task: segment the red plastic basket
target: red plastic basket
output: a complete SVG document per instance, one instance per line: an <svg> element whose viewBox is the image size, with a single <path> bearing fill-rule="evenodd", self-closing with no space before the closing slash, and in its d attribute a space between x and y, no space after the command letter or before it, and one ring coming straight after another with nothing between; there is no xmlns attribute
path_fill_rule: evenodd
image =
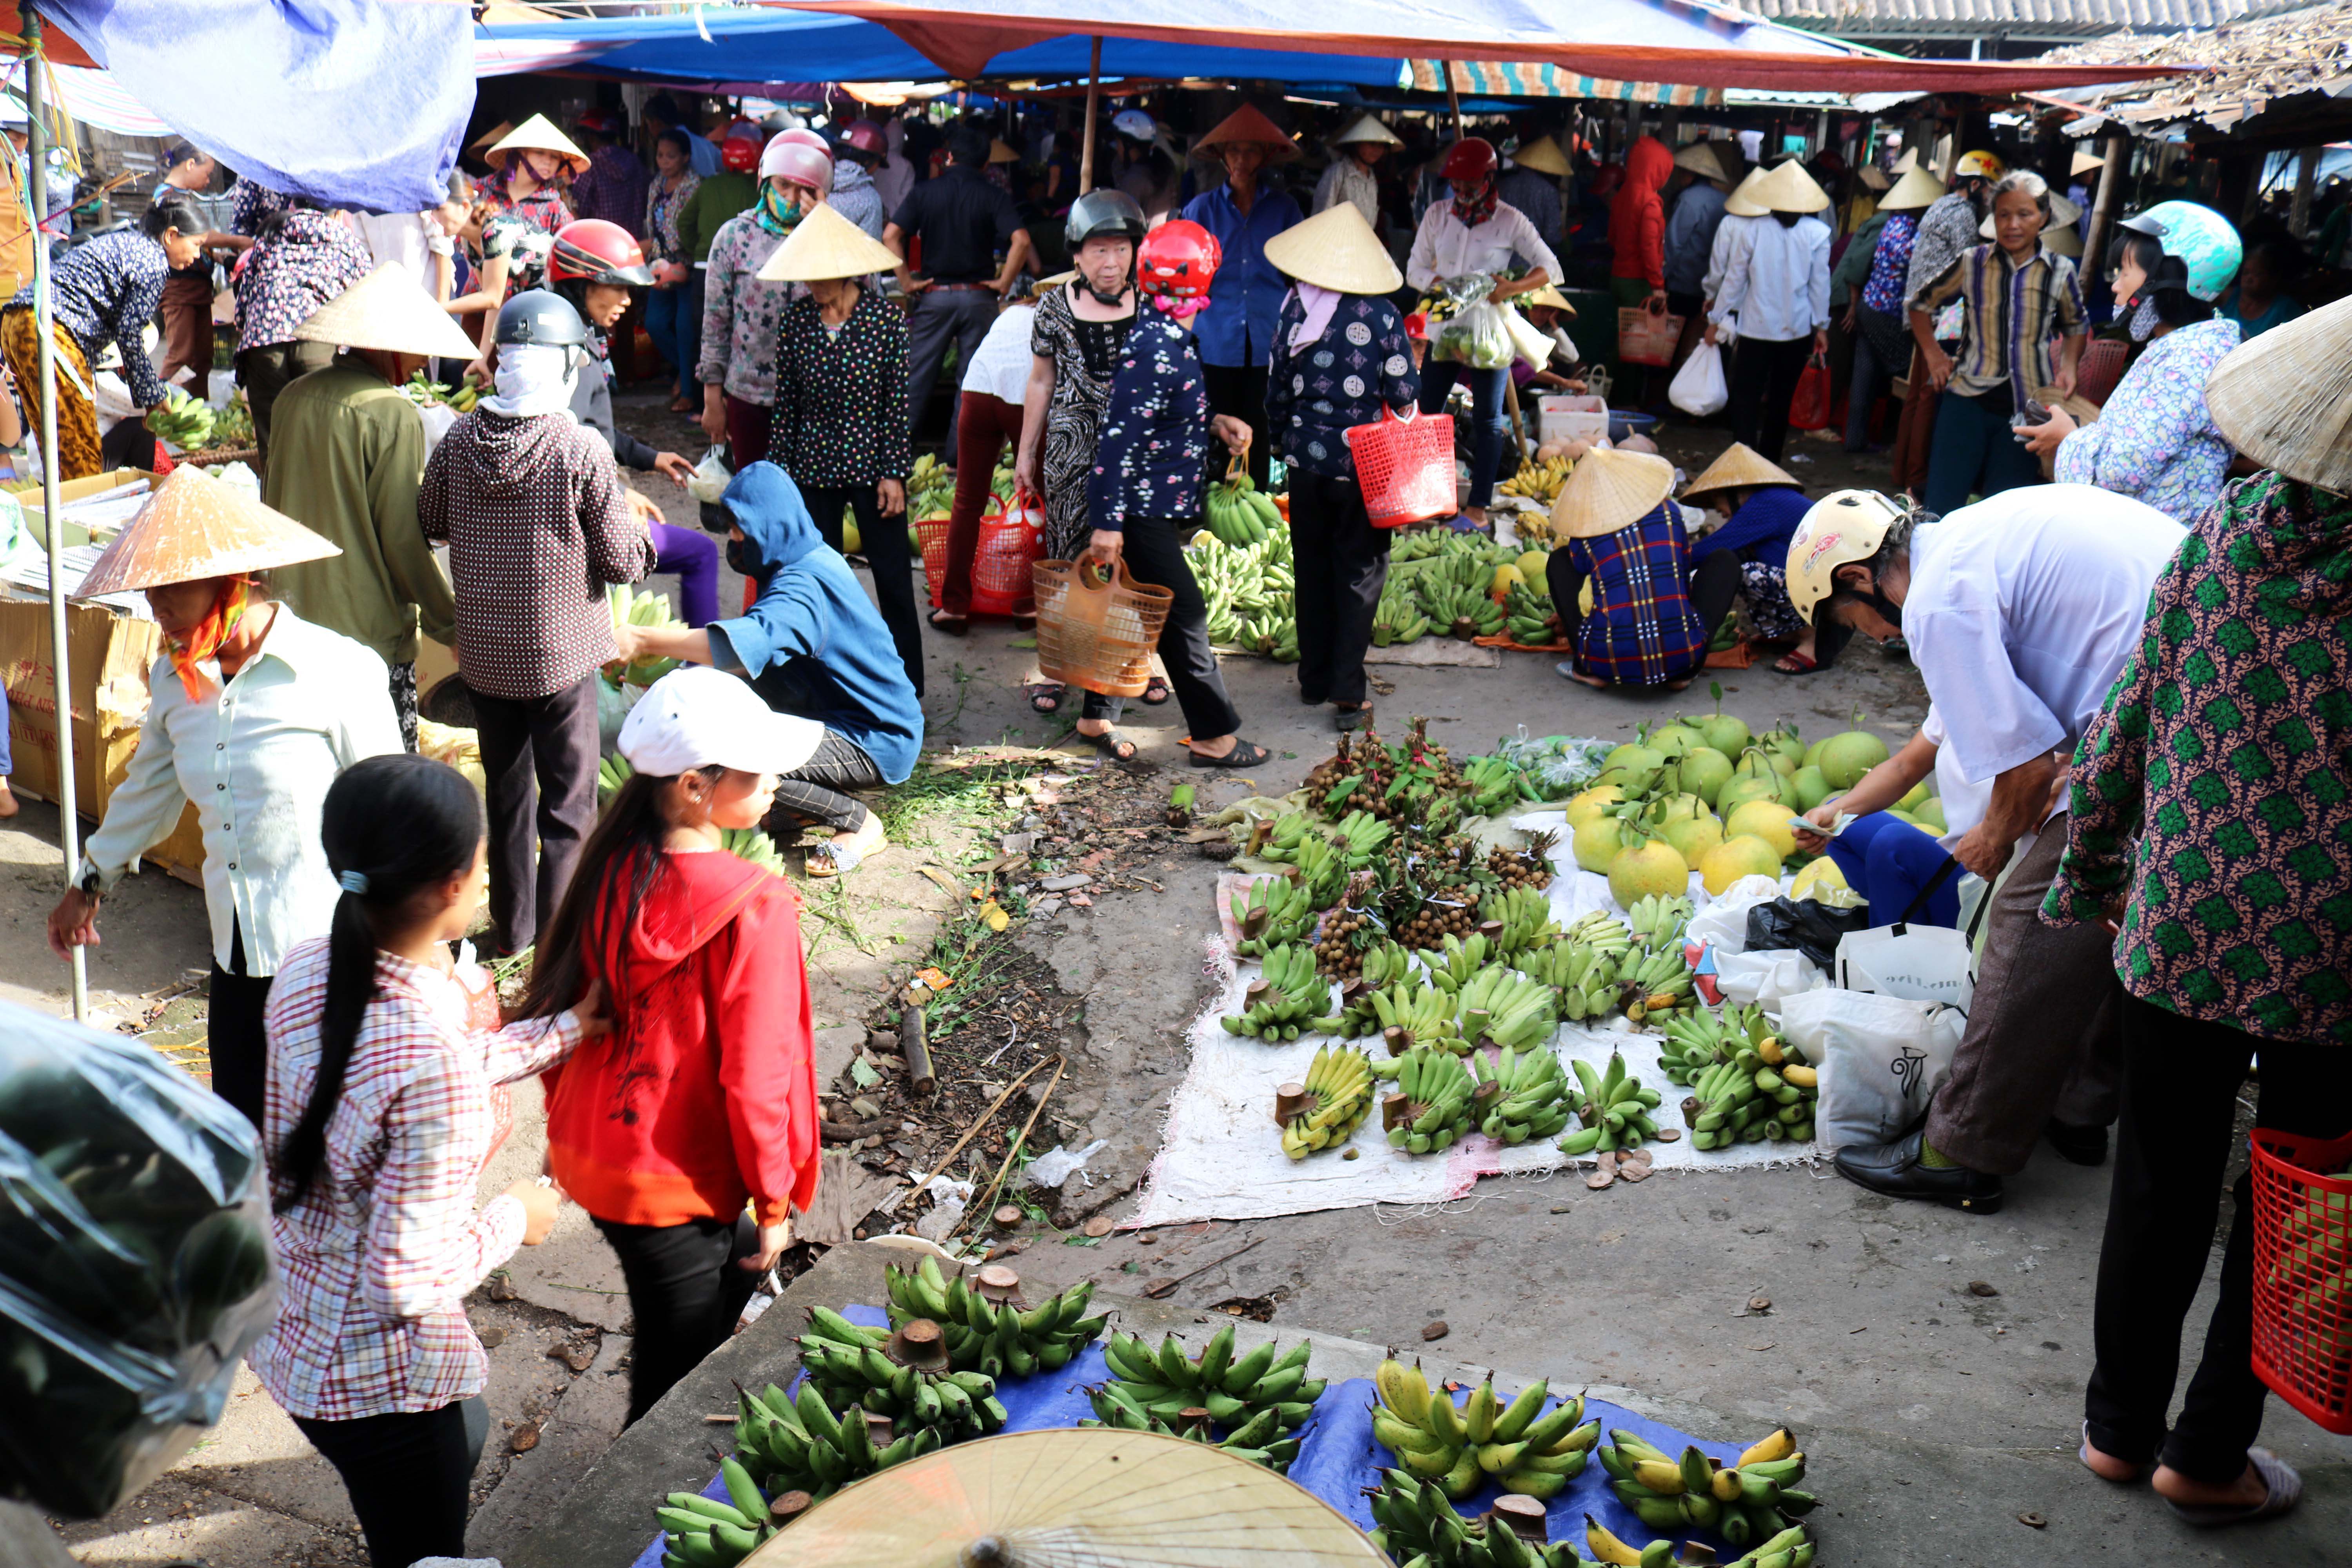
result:
<svg viewBox="0 0 2352 1568"><path fill-rule="evenodd" d="M2352 1169L2352 1135L2327 1141L2257 1128L2252 1134L2252 1366L2257 1374L2288 1404L2330 1433L2352 1435L2352 1179L2317 1173Z"/></svg>
<svg viewBox="0 0 2352 1568"><path fill-rule="evenodd" d="M1402 418L1384 407L1380 422L1348 428L1345 435L1352 454L1370 522L1377 528L1394 528L1453 514L1456 510L1454 421L1450 416L1416 414Z"/></svg>
<svg viewBox="0 0 2352 1568"><path fill-rule="evenodd" d="M1033 499L1017 502L1009 517L992 511L982 519L972 564L971 614L1024 616L1033 613L1032 565L1043 556L1043 506ZM946 572L950 520L942 516L916 523L931 607L939 608Z"/></svg>

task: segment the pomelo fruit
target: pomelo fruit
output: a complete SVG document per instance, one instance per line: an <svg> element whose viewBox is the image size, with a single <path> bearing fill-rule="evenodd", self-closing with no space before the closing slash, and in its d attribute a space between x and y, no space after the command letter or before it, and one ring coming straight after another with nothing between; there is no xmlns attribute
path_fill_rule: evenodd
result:
<svg viewBox="0 0 2352 1568"><path fill-rule="evenodd" d="M1610 863L1607 876L1612 894L1621 907L1629 910L1644 896L1675 897L1686 891L1689 868L1679 853L1668 843L1654 838L1643 840L1618 851Z"/></svg>
<svg viewBox="0 0 2352 1568"><path fill-rule="evenodd" d="M1711 894L1717 895L1745 876L1757 875L1778 878L1780 861L1770 844L1751 836L1729 837L1704 856L1699 869L1703 884Z"/></svg>
<svg viewBox="0 0 2352 1568"><path fill-rule="evenodd" d="M1907 812L1916 813L1917 807L1929 797L1930 792L1927 782L1923 781L1916 784L1895 804L1895 808Z"/></svg>
<svg viewBox="0 0 2352 1568"><path fill-rule="evenodd" d="M1818 766L1822 753L1828 744L1829 737L1806 745L1802 754L1801 766Z"/></svg>
<svg viewBox="0 0 2352 1568"><path fill-rule="evenodd" d="M1522 575L1515 563L1507 562L1496 567L1493 580L1489 587L1490 595L1499 598L1506 595L1510 586L1522 581Z"/></svg>
<svg viewBox="0 0 2352 1568"><path fill-rule="evenodd" d="M1678 818L1666 823L1657 831L1689 866L1696 867L1707 852L1724 841L1721 821L1710 812L1696 816Z"/></svg>
<svg viewBox="0 0 2352 1568"><path fill-rule="evenodd" d="M1522 552L1516 563L1520 577L1531 586L1547 582L1549 553L1542 551L1530 549Z"/></svg>
<svg viewBox="0 0 2352 1568"><path fill-rule="evenodd" d="M1605 759L1600 777L1601 783L1618 784L1631 795L1645 793L1654 782L1666 759L1657 752L1645 746L1629 743L1616 748Z"/></svg>
<svg viewBox="0 0 2352 1568"><path fill-rule="evenodd" d="M1764 775L1733 779L1725 785L1715 803L1717 814L1726 818L1739 806L1758 800L1779 801L1779 776L1767 769Z"/></svg>
<svg viewBox="0 0 2352 1568"><path fill-rule="evenodd" d="M1798 796L1798 805L1801 811L1810 811L1828 798L1833 792L1818 766L1810 765L1799 769L1790 781Z"/></svg>
<svg viewBox="0 0 2352 1568"><path fill-rule="evenodd" d="M1565 816L1570 827L1573 829L1602 813L1606 807L1621 803L1624 797L1622 790L1613 784L1596 785L1577 795L1567 805Z"/></svg>
<svg viewBox="0 0 2352 1568"><path fill-rule="evenodd" d="M1649 819L1657 825L1713 815L1701 796L1689 793L1677 793L1661 797L1653 806Z"/></svg>
<svg viewBox="0 0 2352 1568"><path fill-rule="evenodd" d="M1677 764L1678 780L1683 789L1704 799L1712 806L1725 786L1733 777L1733 764L1728 757L1709 746L1698 745L1687 752Z"/></svg>
<svg viewBox="0 0 2352 1568"><path fill-rule="evenodd" d="M1830 738L1823 745L1818 762L1823 775L1834 789L1851 789L1865 773L1889 757L1887 746L1876 736L1862 731L1849 731Z"/></svg>
<svg viewBox="0 0 2352 1568"><path fill-rule="evenodd" d="M1606 874L1614 858L1624 847L1624 824L1614 816L1596 815L1579 826L1572 836L1571 851L1578 867L1587 871Z"/></svg>
<svg viewBox="0 0 2352 1568"><path fill-rule="evenodd" d="M1727 755L1736 755L1750 744L1751 734L1748 724L1735 717L1718 713L1695 721L1690 721L1708 746Z"/></svg>
<svg viewBox="0 0 2352 1568"><path fill-rule="evenodd" d="M1759 743L1769 746L1781 755L1790 759L1793 766L1803 766L1807 746L1792 728L1783 726L1768 732L1759 740Z"/></svg>
<svg viewBox="0 0 2352 1568"><path fill-rule="evenodd" d="M1750 836L1763 840L1773 847L1777 857L1785 858L1795 851L1794 834L1788 825L1790 815L1788 808L1777 800L1758 800L1741 805L1724 819L1727 841L1743 836Z"/></svg>
<svg viewBox="0 0 2352 1568"><path fill-rule="evenodd" d="M1690 750L1703 743L1696 731L1681 722L1670 722L1651 731L1643 743L1671 761L1685 756Z"/></svg>
<svg viewBox="0 0 2352 1568"><path fill-rule="evenodd" d="M1913 813L1916 818L1938 837L1949 830L1943 804L1938 796L1929 795Z"/></svg>
<svg viewBox="0 0 2352 1568"><path fill-rule="evenodd" d="M1825 854L1810 864L1794 878L1790 896L1793 899L1819 898L1824 890L1846 890L1849 886L1836 862Z"/></svg>

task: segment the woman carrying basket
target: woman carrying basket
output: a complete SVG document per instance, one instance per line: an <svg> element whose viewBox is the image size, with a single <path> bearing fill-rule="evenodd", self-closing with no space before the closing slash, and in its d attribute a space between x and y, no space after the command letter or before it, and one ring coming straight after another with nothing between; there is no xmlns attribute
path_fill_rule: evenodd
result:
<svg viewBox="0 0 2352 1568"><path fill-rule="evenodd" d="M1145 304L1128 336L1104 416L1088 493L1093 532L1078 561L1114 576L1124 555L1136 580L1166 588L1175 596L1157 644L1191 731L1185 742L1195 767L1247 768L1270 761L1270 752L1237 737L1238 715L1226 693L1207 631L1205 603L1181 549L1180 530L1189 532L1201 514L1210 435L1238 454L1249 447L1249 426L1234 416L1210 415L1205 375L1190 322L1206 305L1221 256L1217 240L1197 224L1179 219L1153 231L1138 248L1138 285ZM1135 756L1136 746L1114 729L1122 700L1089 693L1078 728L1107 755L1122 762Z"/></svg>
<svg viewBox="0 0 2352 1568"><path fill-rule="evenodd" d="M1370 721L1363 659L1388 568L1391 532L1371 525L1349 438L1350 430L1416 410L1420 382L1402 320L1387 297L1402 285L1400 272L1357 206L1343 200L1266 243L1266 258L1295 281L1277 315L1265 401L1272 448L1288 464L1302 701L1333 704L1339 731L1353 731Z"/></svg>

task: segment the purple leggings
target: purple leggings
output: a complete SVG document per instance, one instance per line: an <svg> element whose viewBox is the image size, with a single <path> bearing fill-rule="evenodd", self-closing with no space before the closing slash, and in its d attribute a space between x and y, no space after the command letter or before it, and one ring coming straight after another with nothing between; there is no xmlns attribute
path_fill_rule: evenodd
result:
<svg viewBox="0 0 2352 1568"><path fill-rule="evenodd" d="M679 578L685 621L689 627L700 628L718 618L718 579L719 552L717 542L704 531L664 523L648 523L657 553L654 572L675 574Z"/></svg>

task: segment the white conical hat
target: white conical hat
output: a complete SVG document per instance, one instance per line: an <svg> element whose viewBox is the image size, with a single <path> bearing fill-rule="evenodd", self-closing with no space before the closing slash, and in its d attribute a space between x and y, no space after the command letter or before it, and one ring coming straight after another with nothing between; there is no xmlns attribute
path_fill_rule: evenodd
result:
<svg viewBox="0 0 2352 1568"><path fill-rule="evenodd" d="M1725 211L1731 216L1749 218L1765 216L1769 209L1753 199L1754 193L1767 176L1767 171L1761 164L1751 168L1726 199Z"/></svg>
<svg viewBox="0 0 2352 1568"><path fill-rule="evenodd" d="M2221 433L2238 452L2268 469L2339 495L2352 495L2352 296L2262 332L2228 354L2211 372L2205 389L2206 405Z"/></svg>
<svg viewBox="0 0 2352 1568"><path fill-rule="evenodd" d="M480 351L443 308L424 290L415 275L397 264L386 264L320 307L294 330L294 339L346 347L470 361Z"/></svg>
<svg viewBox="0 0 2352 1568"><path fill-rule="evenodd" d="M1632 525L1656 509L1671 491L1675 471L1674 464L1661 456L1600 447L1576 460L1551 509L1550 519L1556 531L1570 538L1601 537Z"/></svg>
<svg viewBox="0 0 2352 1568"><path fill-rule="evenodd" d="M1791 157L1770 169L1748 193L1749 202L1773 212L1807 214L1821 211L1832 204L1829 196L1799 161Z"/></svg>
<svg viewBox="0 0 2352 1568"><path fill-rule="evenodd" d="M1265 258L1286 274L1303 282L1343 293L1378 295L1392 293L1403 285L1396 264L1354 203L1342 201L1265 242Z"/></svg>
<svg viewBox="0 0 2352 1568"><path fill-rule="evenodd" d="M856 278L896 270L901 258L830 205L819 204L802 217L790 235L755 275L762 282L803 282Z"/></svg>
<svg viewBox="0 0 2352 1568"><path fill-rule="evenodd" d="M586 154L544 115L536 113L489 148L482 156L493 169L504 169L513 151L536 150L557 153L565 158L574 176L586 173L592 164Z"/></svg>
<svg viewBox="0 0 2352 1568"><path fill-rule="evenodd" d="M243 574L342 554L341 548L289 517L268 507L247 488L212 478L192 465L176 468L92 564L76 595L87 597Z"/></svg>
<svg viewBox="0 0 2352 1568"><path fill-rule="evenodd" d="M1904 172L1892 189L1877 200L1877 208L1882 211L1916 210L1927 208L1948 193L1944 183L1927 171L1914 167Z"/></svg>
<svg viewBox="0 0 2352 1568"><path fill-rule="evenodd" d="M1404 142L1372 114L1368 111L1330 142L1335 146L1360 142L1373 142L1391 147L1402 147Z"/></svg>

